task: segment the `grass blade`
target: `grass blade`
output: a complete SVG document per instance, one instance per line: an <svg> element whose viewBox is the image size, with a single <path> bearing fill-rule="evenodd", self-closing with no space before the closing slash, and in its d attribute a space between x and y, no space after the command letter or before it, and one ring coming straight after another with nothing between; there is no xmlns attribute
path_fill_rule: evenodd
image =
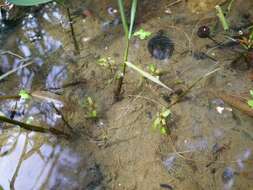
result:
<svg viewBox="0 0 253 190"><path fill-rule="evenodd" d="M130 26L128 35L128 39L130 39L132 35L134 23L135 21L135 17L136 13L137 5L138 0L133 0L132 2L131 13L130 22Z"/></svg>
<svg viewBox="0 0 253 190"><path fill-rule="evenodd" d="M224 30L227 31L229 29L229 25L226 18L225 18L222 8L218 5L215 6L215 7L217 11L217 15L219 18Z"/></svg>
<svg viewBox="0 0 253 190"><path fill-rule="evenodd" d="M122 21L125 34L125 36L128 36L129 30L128 29L128 25L126 19L124 8L123 0L118 0L118 4L120 12L121 18Z"/></svg>
<svg viewBox="0 0 253 190"><path fill-rule="evenodd" d="M129 62L125 62L126 65L131 68L138 72L144 77L161 86L167 89L168 90L173 92L173 90L163 83L157 78L150 74L144 71L133 64Z"/></svg>

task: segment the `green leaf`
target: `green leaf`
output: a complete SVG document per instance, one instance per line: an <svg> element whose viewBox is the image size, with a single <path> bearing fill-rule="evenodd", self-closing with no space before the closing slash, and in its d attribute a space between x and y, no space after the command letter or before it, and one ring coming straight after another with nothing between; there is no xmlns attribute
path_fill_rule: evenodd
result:
<svg viewBox="0 0 253 190"><path fill-rule="evenodd" d="M151 73L155 73L157 69L155 64L150 64L148 65L148 69Z"/></svg>
<svg viewBox="0 0 253 190"><path fill-rule="evenodd" d="M33 120L34 122L34 118L35 117L31 116L27 118L26 123L27 124L32 124Z"/></svg>
<svg viewBox="0 0 253 190"><path fill-rule="evenodd" d="M98 117L97 116L97 111L95 110L94 109L91 113L91 117L94 118Z"/></svg>
<svg viewBox="0 0 253 190"><path fill-rule="evenodd" d="M153 123L153 128L155 129L160 128L161 124L160 123L161 121L159 117L155 119Z"/></svg>
<svg viewBox="0 0 253 190"><path fill-rule="evenodd" d="M31 98L30 94L25 90L20 90L19 95L21 98L27 100Z"/></svg>
<svg viewBox="0 0 253 190"><path fill-rule="evenodd" d="M164 128L166 127L162 127L160 128L160 132L162 135L166 135L167 133L166 129Z"/></svg>
<svg viewBox="0 0 253 190"><path fill-rule="evenodd" d="M45 3L52 1L53 0L8 0L10 3L21 6L30 6L37 5Z"/></svg>
<svg viewBox="0 0 253 190"><path fill-rule="evenodd" d="M253 100L248 100L248 102L247 102L249 106L253 109Z"/></svg>
<svg viewBox="0 0 253 190"><path fill-rule="evenodd" d="M172 112L168 109L164 110L166 111L163 111L161 115L165 118L167 118L171 113Z"/></svg>
<svg viewBox="0 0 253 190"><path fill-rule="evenodd" d="M131 13L130 22L130 26L129 30L128 39L130 39L132 35L133 27L135 20L136 13L137 5L138 0L133 0L132 2Z"/></svg>
<svg viewBox="0 0 253 190"><path fill-rule="evenodd" d="M137 31L132 35L137 36L142 40L143 40L150 36L152 33L148 31L143 30L145 29L141 29Z"/></svg>
<svg viewBox="0 0 253 190"><path fill-rule="evenodd" d="M0 190L4 190L4 189L0 184Z"/></svg>
<svg viewBox="0 0 253 190"><path fill-rule="evenodd" d="M253 98L253 90L250 90L250 94Z"/></svg>
<svg viewBox="0 0 253 190"><path fill-rule="evenodd" d="M252 30L249 37L249 40L253 40L253 30Z"/></svg>

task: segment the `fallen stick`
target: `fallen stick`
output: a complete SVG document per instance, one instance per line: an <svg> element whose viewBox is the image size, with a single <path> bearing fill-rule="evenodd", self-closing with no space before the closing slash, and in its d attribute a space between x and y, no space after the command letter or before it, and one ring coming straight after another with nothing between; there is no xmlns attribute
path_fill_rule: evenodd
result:
<svg viewBox="0 0 253 190"><path fill-rule="evenodd" d="M43 133L47 133L49 132L55 135L58 135L66 137L70 137L70 135L64 132L52 127L43 127L35 125L28 124L15 120L10 119L4 116L0 115L0 121L16 125L20 126L20 127L25 129L27 130L39 132Z"/></svg>
<svg viewBox="0 0 253 190"><path fill-rule="evenodd" d="M228 94L224 91L220 91L216 92L217 91L211 91L211 95L212 94L217 97L221 99L226 103L237 109L246 114L249 116L253 117L253 109L249 107L247 103L243 101L240 97L237 97L233 95Z"/></svg>

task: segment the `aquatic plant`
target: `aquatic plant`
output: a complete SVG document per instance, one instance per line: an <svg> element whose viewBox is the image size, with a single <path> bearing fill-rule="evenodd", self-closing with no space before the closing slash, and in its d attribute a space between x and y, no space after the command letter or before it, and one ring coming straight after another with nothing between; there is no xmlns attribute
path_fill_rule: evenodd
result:
<svg viewBox="0 0 253 190"><path fill-rule="evenodd" d="M150 73L154 76L160 77L159 76L161 73L159 69L158 70L157 65L152 63L153 64L149 64L147 68L148 68L149 73Z"/></svg>
<svg viewBox="0 0 253 190"><path fill-rule="evenodd" d="M121 65L121 71L119 74L118 80L118 84L114 94L116 100L119 99L124 78L126 70L126 62L128 61L129 47L130 40L132 36L133 28L135 20L136 11L137 7L137 0L133 0L132 2L131 11L130 21L130 25L128 26L125 14L124 5L123 0L118 0L118 4L120 12L121 18L126 39L126 45L125 49L123 62Z"/></svg>
<svg viewBox="0 0 253 190"><path fill-rule="evenodd" d="M222 25L224 30L226 31L229 30L229 24L226 18L222 9L219 5L216 5L215 7L217 11L217 15Z"/></svg>
<svg viewBox="0 0 253 190"><path fill-rule="evenodd" d="M144 40L149 37L152 33L148 31L145 31L145 30L141 28L141 29L135 32L134 32L133 36L137 36L142 40Z"/></svg>
<svg viewBox="0 0 253 190"><path fill-rule="evenodd" d="M111 72L112 73L114 72L115 68L115 61L116 60L112 59L112 57L102 57L101 59L100 57L97 61L97 64L102 67L109 69Z"/></svg>
<svg viewBox="0 0 253 190"><path fill-rule="evenodd" d="M253 90L250 90L251 99L247 101L247 103L253 110Z"/></svg>
<svg viewBox="0 0 253 190"><path fill-rule="evenodd" d="M25 90L20 90L19 94L18 95L23 99L27 100L31 98L31 95Z"/></svg>
<svg viewBox="0 0 253 190"><path fill-rule="evenodd" d="M251 50L249 49L253 48L253 31L252 29L248 37L244 36L240 39L239 40L240 45L242 45L242 47L243 47L247 50Z"/></svg>
<svg viewBox="0 0 253 190"><path fill-rule="evenodd" d="M171 113L170 109L164 108L163 108L161 112L157 113L157 115L153 123L152 128L158 130L159 130L159 132L163 135L168 134L169 132L168 124L169 120L171 117Z"/></svg>
<svg viewBox="0 0 253 190"><path fill-rule="evenodd" d="M96 108L96 104L94 100L89 96L84 100L83 107L87 109L86 117L90 119L97 119L98 116Z"/></svg>

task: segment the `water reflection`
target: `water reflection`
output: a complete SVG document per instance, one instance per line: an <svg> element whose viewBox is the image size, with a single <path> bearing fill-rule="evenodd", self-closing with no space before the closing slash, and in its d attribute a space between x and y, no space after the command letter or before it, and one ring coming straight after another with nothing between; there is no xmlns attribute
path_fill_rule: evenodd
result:
<svg viewBox="0 0 253 190"><path fill-rule="evenodd" d="M46 87L47 89L54 88L58 88L63 85L63 83L67 78L67 73L66 66L62 65L54 65L48 75L46 81Z"/></svg>
<svg viewBox="0 0 253 190"><path fill-rule="evenodd" d="M4 188L5 190L12 189L87 189L94 189L100 185L102 179L102 175L98 165L88 165L88 155L82 154L82 156L74 152L68 148L63 148L57 143L55 138L49 139L44 137L37 133L29 132L31 133L21 133L17 136L15 136L17 144L13 150L3 157L0 157L0 173L5 176L0 178L0 183Z"/></svg>

